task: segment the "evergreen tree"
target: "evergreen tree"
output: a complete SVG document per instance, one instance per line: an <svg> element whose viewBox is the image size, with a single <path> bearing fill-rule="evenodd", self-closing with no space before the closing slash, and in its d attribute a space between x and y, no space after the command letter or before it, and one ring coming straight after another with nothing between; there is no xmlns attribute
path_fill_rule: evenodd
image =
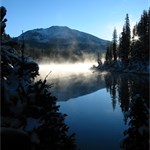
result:
<svg viewBox="0 0 150 150"><path fill-rule="evenodd" d="M111 64L112 58L112 44L110 44L107 48L105 57L106 63L107 64Z"/></svg>
<svg viewBox="0 0 150 150"><path fill-rule="evenodd" d="M4 18L6 14L7 11L5 7L1 6L0 9L0 35L2 36L5 30L6 24L7 19L5 18Z"/></svg>
<svg viewBox="0 0 150 150"><path fill-rule="evenodd" d="M124 53L125 45L123 41L124 41L125 37L125 29L123 26L123 30L120 37L119 38L119 42L118 55L121 60L123 60Z"/></svg>
<svg viewBox="0 0 150 150"><path fill-rule="evenodd" d="M127 63L128 61L130 49L131 42L130 41L131 36L130 33L130 26L129 17L127 13L125 20L126 20L125 23L124 27L123 28L123 32L121 34L119 46L119 56L123 63Z"/></svg>
<svg viewBox="0 0 150 150"><path fill-rule="evenodd" d="M113 36L112 44L112 48L113 60L116 61L117 59L117 33L116 29L114 29Z"/></svg>
<svg viewBox="0 0 150 150"><path fill-rule="evenodd" d="M137 23L133 28L132 35L133 33L131 45L130 56L130 60L135 60L136 53L135 49L135 45L137 41L136 40L136 36L138 40L137 31Z"/></svg>
<svg viewBox="0 0 150 150"><path fill-rule="evenodd" d="M139 52L140 50L139 58L140 56L142 61L149 60L149 51L150 53L149 46L149 29L150 31L149 24L149 20L150 14L148 13L146 13L148 12L144 10L143 12L143 16L142 14L141 19L137 26L137 34L139 37L139 43L140 41L139 46Z"/></svg>
<svg viewBox="0 0 150 150"><path fill-rule="evenodd" d="M148 12L144 10L140 20L135 26L133 29L132 45L131 48L131 59L135 61L147 62L149 59L150 48L149 47L149 38L150 40L149 34L150 26L149 28L150 12L149 14L150 9Z"/></svg>

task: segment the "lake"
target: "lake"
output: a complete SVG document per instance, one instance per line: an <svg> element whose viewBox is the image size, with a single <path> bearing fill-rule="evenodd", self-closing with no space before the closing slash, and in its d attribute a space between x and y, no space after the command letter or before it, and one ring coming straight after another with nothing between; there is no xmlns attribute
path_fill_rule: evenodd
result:
<svg viewBox="0 0 150 150"><path fill-rule="evenodd" d="M59 65L53 64L49 65L41 64L40 67L40 77L45 78L48 73L52 71L47 78L47 83L53 84L51 89L51 93L58 98L57 104L61 106L59 111L68 115L65 120L66 124L70 127L69 132L76 134L76 142L79 149L84 150L103 150L136 149L142 150L140 149L148 150L149 128L149 124L148 120L149 114L149 76L129 74L111 73L104 72L100 73L90 71L91 64L85 64L63 64Z"/></svg>

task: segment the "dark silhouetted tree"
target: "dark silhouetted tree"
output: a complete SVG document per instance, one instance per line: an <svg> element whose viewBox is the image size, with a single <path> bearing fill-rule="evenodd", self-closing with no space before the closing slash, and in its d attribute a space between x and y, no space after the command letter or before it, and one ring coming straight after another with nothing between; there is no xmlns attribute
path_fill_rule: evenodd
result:
<svg viewBox="0 0 150 150"><path fill-rule="evenodd" d="M142 61L147 60L149 60L149 51L150 53L149 46L149 39L150 41L149 36L149 29L150 31L149 24L149 19L150 15L148 11L148 14L147 11L144 10L142 15L141 18L141 19L137 26L137 34L139 37L139 43L140 41L139 45L139 49L141 53L142 54L138 54L142 56L141 57Z"/></svg>
<svg viewBox="0 0 150 150"><path fill-rule="evenodd" d="M106 63L107 64L111 64L112 60L112 44L110 44L107 48L105 57Z"/></svg>
<svg viewBox="0 0 150 150"><path fill-rule="evenodd" d="M116 61L117 59L117 31L118 30L114 29L113 34L112 47L113 60Z"/></svg>
<svg viewBox="0 0 150 150"><path fill-rule="evenodd" d="M130 42L131 37L130 32L130 26L129 17L127 13L125 20L125 24L123 28L123 30L121 34L119 46L119 56L122 61L122 62L126 64L128 61L130 50L131 40Z"/></svg>
<svg viewBox="0 0 150 150"><path fill-rule="evenodd" d="M39 68L38 64L34 62L31 58L24 56L24 61L22 64L22 60L19 55L15 49L11 47L10 42L11 41L2 41L3 44L0 46L1 58L1 107L1 115L3 119L1 122L1 126L3 133L1 145L2 145L2 149L18 149L22 149L46 150L75 150L76 146L74 142L74 134L68 136L68 131L69 127L65 124L64 120L66 115L59 112L59 107L56 103L56 97L52 96L50 90L51 86L46 83L48 74L43 81L41 80L35 81L34 79L38 74ZM0 7L1 13L2 13L1 20L1 34L3 34L5 25L3 27L3 20L5 16L6 10L4 7ZM26 135L27 134L29 141L33 144L28 146L31 146L27 148L27 142L25 140L26 138L18 134L16 134L18 129ZM33 121L29 121L30 118L35 119L40 121L29 129L29 124ZM22 70L22 74L20 78L20 70ZM11 134L12 129L15 130ZM19 142L18 144L18 139L20 136Z"/></svg>
<svg viewBox="0 0 150 150"><path fill-rule="evenodd" d="M0 34L2 37L2 33L3 34L5 30L6 24L7 19L4 18L6 14L7 11L5 7L1 6L0 9Z"/></svg>
<svg viewBox="0 0 150 150"><path fill-rule="evenodd" d="M140 20L134 27L133 30L133 34L131 48L131 60L134 61L146 62L149 61L149 55L150 51L149 44L150 37L149 33L150 27L149 23L150 21L150 9L148 12L144 10Z"/></svg>

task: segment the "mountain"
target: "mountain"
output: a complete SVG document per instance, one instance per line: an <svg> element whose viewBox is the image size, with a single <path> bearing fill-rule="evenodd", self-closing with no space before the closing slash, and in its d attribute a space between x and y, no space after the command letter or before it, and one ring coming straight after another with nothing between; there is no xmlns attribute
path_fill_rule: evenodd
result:
<svg viewBox="0 0 150 150"><path fill-rule="evenodd" d="M61 56L62 58L67 59L74 59L83 56L83 53L90 54L104 53L108 44L110 43L109 41L101 39L87 33L81 32L77 30L71 29L67 27L63 26L52 26L52 27L44 29L36 29L28 31L22 34L18 37L16 39L21 42L23 38L25 43L27 53L31 55L31 56L34 55L34 57L48 56L48 57L52 58L56 57L56 59ZM72 58L70 57L75 57L76 58Z"/></svg>

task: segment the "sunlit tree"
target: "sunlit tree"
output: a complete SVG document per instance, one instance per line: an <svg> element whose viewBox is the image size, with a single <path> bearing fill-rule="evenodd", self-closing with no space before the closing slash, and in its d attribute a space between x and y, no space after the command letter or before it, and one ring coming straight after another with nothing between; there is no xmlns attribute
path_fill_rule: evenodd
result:
<svg viewBox="0 0 150 150"><path fill-rule="evenodd" d="M150 16L150 9L148 12L144 10L140 20L134 27L133 30L133 34L131 48L131 60L134 61L146 62L149 61L149 55L150 51L149 44L150 37L149 33L150 28L149 24Z"/></svg>
<svg viewBox="0 0 150 150"><path fill-rule="evenodd" d="M147 60L149 60L149 51L150 53L149 46L149 29L150 31L149 22L150 16L149 12L148 12L144 10L142 15L140 21L137 26L137 34L139 37L140 46L139 49L141 49L141 54L140 54L142 58L141 57L142 61Z"/></svg>

